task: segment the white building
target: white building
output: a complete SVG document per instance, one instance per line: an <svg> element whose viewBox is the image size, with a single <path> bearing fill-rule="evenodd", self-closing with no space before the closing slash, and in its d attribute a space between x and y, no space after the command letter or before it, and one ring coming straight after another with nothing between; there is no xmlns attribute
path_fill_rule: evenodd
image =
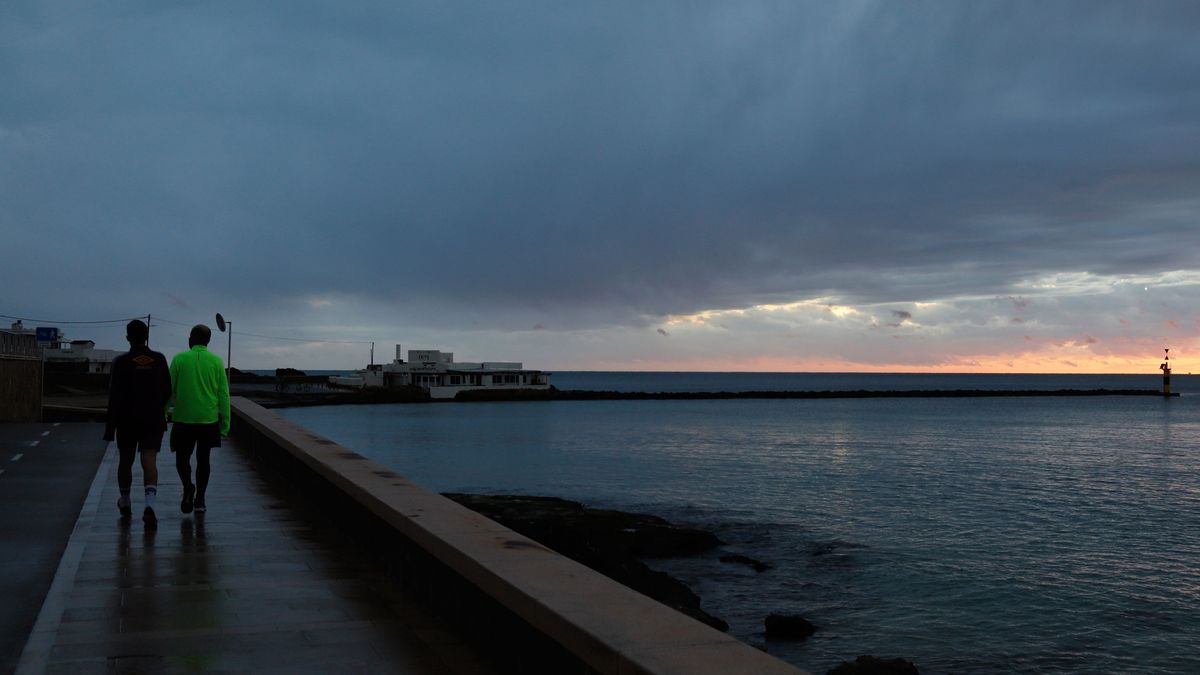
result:
<svg viewBox="0 0 1200 675"><path fill-rule="evenodd" d="M396 359L388 364L373 365L349 377L334 377L330 380L333 385L348 387L389 387L418 386L428 390L432 399L452 399L461 391L480 390L523 389L548 390L550 374L537 370L525 370L520 362L454 362L453 353L436 350L409 350L407 362L401 358L401 345L396 345Z"/></svg>
<svg viewBox="0 0 1200 675"><path fill-rule="evenodd" d="M59 329L53 329L55 337L52 341L41 344L42 353L48 367L93 374L110 374L113 360L122 352L106 349L96 349L94 340L64 340ZM34 335L35 331L24 327L20 320L11 325L9 333L16 335Z"/></svg>

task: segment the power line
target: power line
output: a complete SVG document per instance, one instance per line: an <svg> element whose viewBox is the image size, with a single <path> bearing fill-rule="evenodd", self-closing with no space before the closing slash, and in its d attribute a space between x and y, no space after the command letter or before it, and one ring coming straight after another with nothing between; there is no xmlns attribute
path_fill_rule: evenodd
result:
<svg viewBox="0 0 1200 675"><path fill-rule="evenodd" d="M374 344L370 341L346 340L318 339L313 339L290 337L265 335L230 329L231 333L242 336L276 340L310 343L353 344ZM161 321L165 323L188 327L193 325L161 318L162 317L154 317L153 321Z"/></svg>
<svg viewBox="0 0 1200 675"><path fill-rule="evenodd" d="M189 327L194 324L188 324L184 323L161 318L162 317L153 317L153 322L159 322L176 325L180 326Z"/></svg>
<svg viewBox="0 0 1200 675"><path fill-rule="evenodd" d="M84 325L120 324L127 323L132 320L144 318L148 315L119 319L88 321L66 321L41 319L0 314L0 318L36 323ZM316 339L266 335L241 331L234 331L231 328L230 332L241 336L275 340L309 343L352 344L374 344L370 341L350 340ZM163 323L186 327L190 327L195 324L190 324L166 319L159 316L153 316L152 323Z"/></svg>
<svg viewBox="0 0 1200 675"><path fill-rule="evenodd" d="M11 319L19 321L28 321L33 323L84 324L115 324L126 323L135 319L143 319L145 315L137 317L107 320L87 321L72 321L52 320L13 316L0 314L0 318Z"/></svg>
<svg viewBox="0 0 1200 675"><path fill-rule="evenodd" d="M238 331L230 331L241 336L247 336L268 339L313 343L353 344L373 344L369 341L345 340L311 339L263 335Z"/></svg>

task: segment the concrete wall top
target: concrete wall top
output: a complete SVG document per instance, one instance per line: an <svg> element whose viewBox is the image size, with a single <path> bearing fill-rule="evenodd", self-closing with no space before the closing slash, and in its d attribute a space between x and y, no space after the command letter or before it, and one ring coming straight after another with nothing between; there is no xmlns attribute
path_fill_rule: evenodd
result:
<svg viewBox="0 0 1200 675"><path fill-rule="evenodd" d="M232 398L233 413L389 524L401 534L599 672L617 674L696 675L738 673L794 675L802 671L634 591L414 482L344 447L243 398Z"/></svg>

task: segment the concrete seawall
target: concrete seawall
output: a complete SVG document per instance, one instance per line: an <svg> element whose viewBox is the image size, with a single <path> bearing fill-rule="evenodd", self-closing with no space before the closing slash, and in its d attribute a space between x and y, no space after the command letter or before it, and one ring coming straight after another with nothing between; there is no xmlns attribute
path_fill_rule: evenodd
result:
<svg viewBox="0 0 1200 675"><path fill-rule="evenodd" d="M408 595L469 633L502 671L516 672L636 674L801 673L796 668L629 589L419 485L377 463L285 419L247 399L233 399L234 432L241 444L278 471L301 493L328 506L352 534L370 543L385 560L391 577Z"/></svg>

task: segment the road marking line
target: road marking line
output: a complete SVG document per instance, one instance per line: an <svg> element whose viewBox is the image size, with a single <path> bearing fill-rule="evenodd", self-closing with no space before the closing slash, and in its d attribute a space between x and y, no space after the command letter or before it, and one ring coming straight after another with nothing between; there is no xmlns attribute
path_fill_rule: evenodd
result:
<svg viewBox="0 0 1200 675"><path fill-rule="evenodd" d="M23 456L23 453L18 453L12 457L11 461L15 462L20 460Z"/></svg>
<svg viewBox="0 0 1200 675"><path fill-rule="evenodd" d="M41 434L41 436L45 437L49 435L50 433L50 431L46 430L48 431L43 431Z"/></svg>
<svg viewBox="0 0 1200 675"><path fill-rule="evenodd" d="M61 423L60 422L56 422L55 424L54 422L52 426L56 427L60 426Z"/></svg>
<svg viewBox="0 0 1200 675"><path fill-rule="evenodd" d="M39 443L41 441L34 440L36 441L31 441L27 443L30 447L36 447Z"/></svg>
<svg viewBox="0 0 1200 675"><path fill-rule="evenodd" d="M0 474L3 474L5 470L4 469L0 469Z"/></svg>

